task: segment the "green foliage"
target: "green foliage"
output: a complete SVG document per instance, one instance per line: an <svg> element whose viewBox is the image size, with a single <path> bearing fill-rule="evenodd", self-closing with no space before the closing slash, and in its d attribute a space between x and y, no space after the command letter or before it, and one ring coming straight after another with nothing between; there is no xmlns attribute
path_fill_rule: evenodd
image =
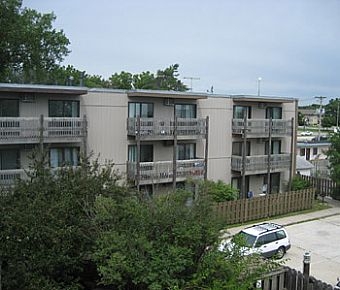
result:
<svg viewBox="0 0 340 290"><path fill-rule="evenodd" d="M148 71L137 74L133 74L126 72L122 71L120 74L116 73L109 78L111 88L122 89L139 89L162 90L186 91L187 87L178 79L178 70L179 66L178 64L171 65L163 70L157 70L156 76Z"/></svg>
<svg viewBox="0 0 340 290"><path fill-rule="evenodd" d="M337 98L335 99L331 99L327 105L325 105L324 110L325 108L325 113L322 118L322 127L326 127L337 126L337 123L336 125L339 115L338 108L340 100Z"/></svg>
<svg viewBox="0 0 340 290"><path fill-rule="evenodd" d="M0 81L4 82L9 81L13 82L36 83L41 83L46 82L46 79L51 71L58 66L58 65L70 51L68 49L69 41L62 30L58 31L51 25L56 18L53 13L46 14L42 14L34 10L26 8L22 9L22 1L16 0L2 0L0 3L0 33L1 37L0 46Z"/></svg>
<svg viewBox="0 0 340 290"><path fill-rule="evenodd" d="M309 181L305 180L299 176L297 175L298 176L294 176L294 178L292 180L292 189L293 191L305 189L310 187L310 185Z"/></svg>
<svg viewBox="0 0 340 290"><path fill-rule="evenodd" d="M95 200L98 195L121 197L126 195L125 189L116 185L117 177L112 171L112 166L100 167L97 162L89 164L88 160L83 160L79 169L75 169L66 167L57 171L52 171L46 167L46 159L36 155L34 165L29 172L30 180L19 182L13 190L1 196L0 210L2 218L0 224L1 229L0 242L0 255L2 262L2 285L4 289L80 289L79 278L84 262L88 260L92 247L97 236L98 231L92 220L92 211Z"/></svg>
<svg viewBox="0 0 340 290"><path fill-rule="evenodd" d="M264 273L267 273L279 266L279 264L272 260L265 260L258 254L246 255L245 242L237 235L233 237L233 246L225 247L223 251L219 251L214 248L208 252L203 257L198 270L193 279L189 284L190 285L189 289L216 289L245 290L252 289L255 281L261 278Z"/></svg>
<svg viewBox="0 0 340 290"><path fill-rule="evenodd" d="M96 207L97 219L96 223L100 224L103 231L97 241L97 245L94 255L94 259L98 266L102 279L103 284L111 284L120 289L168 289L176 286L181 288L185 281L189 280L196 271L200 260L207 246L215 243L217 238L219 225L216 221L211 210L209 201L204 198L195 200L189 207L185 204L191 193L183 191L178 191L169 195L157 196L151 200L126 199L123 203L117 203L104 197L97 200Z"/></svg>
<svg viewBox="0 0 340 290"><path fill-rule="evenodd" d="M326 154L327 154L330 165L330 173L331 179L339 184L340 184L340 133L338 132L332 134L330 139L331 145L329 149Z"/></svg>
<svg viewBox="0 0 340 290"><path fill-rule="evenodd" d="M237 199L239 195L238 190L234 188L229 184L224 183L223 181L219 180L217 182L209 180L205 180L207 181L202 181L199 185L199 190L201 194L206 194L210 195L215 202L222 202L226 201L235 200Z"/></svg>

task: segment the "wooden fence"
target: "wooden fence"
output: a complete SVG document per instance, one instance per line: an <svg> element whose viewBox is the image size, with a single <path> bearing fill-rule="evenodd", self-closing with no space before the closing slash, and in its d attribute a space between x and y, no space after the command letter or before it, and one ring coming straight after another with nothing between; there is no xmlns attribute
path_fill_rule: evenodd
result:
<svg viewBox="0 0 340 290"><path fill-rule="evenodd" d="M228 225L233 224L242 223L253 220L267 218L275 216L308 209L312 208L315 192L315 188L310 188L308 189L292 192L273 194L267 195L263 197L255 197L248 199L242 199L218 203L215 207L216 212Z"/></svg>
<svg viewBox="0 0 340 290"><path fill-rule="evenodd" d="M316 189L316 193L322 196L330 196L333 190L337 186L336 182L332 181L331 179L316 177L312 176L300 175L301 178L308 181L312 187L313 187Z"/></svg>
<svg viewBox="0 0 340 290"><path fill-rule="evenodd" d="M333 286L325 283L311 276L308 277L303 275L302 273L294 269L287 267L283 267L283 268L272 272L266 275L260 280L256 284L256 289L271 290L333 290Z"/></svg>

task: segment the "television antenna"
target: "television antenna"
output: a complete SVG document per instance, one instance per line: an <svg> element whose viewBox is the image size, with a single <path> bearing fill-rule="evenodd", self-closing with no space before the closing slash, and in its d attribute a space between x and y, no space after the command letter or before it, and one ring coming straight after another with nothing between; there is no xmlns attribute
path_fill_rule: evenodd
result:
<svg viewBox="0 0 340 290"><path fill-rule="evenodd" d="M200 78L198 77L183 77L183 79L189 79L190 81L190 91L194 90L193 89L193 83L192 85L194 79L195 80L200 80Z"/></svg>

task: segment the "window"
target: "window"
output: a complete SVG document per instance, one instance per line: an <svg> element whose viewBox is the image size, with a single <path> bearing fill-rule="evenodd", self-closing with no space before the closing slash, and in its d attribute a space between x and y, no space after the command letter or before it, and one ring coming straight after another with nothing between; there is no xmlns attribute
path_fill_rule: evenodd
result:
<svg viewBox="0 0 340 290"><path fill-rule="evenodd" d="M17 100L5 99L1 99L0 102L0 117L19 117L19 101Z"/></svg>
<svg viewBox="0 0 340 290"><path fill-rule="evenodd" d="M243 142L233 142L232 145L232 155L241 156L242 156L244 144ZM247 142L246 149L246 156L250 156L250 142Z"/></svg>
<svg viewBox="0 0 340 290"><path fill-rule="evenodd" d="M131 102L129 102L128 110L128 114L129 118L135 118L139 116L139 117L144 118L153 118L154 111L153 104L151 103Z"/></svg>
<svg viewBox="0 0 340 290"><path fill-rule="evenodd" d="M49 103L49 117L79 117L80 113L79 106L79 101L63 100L50 100Z"/></svg>
<svg viewBox="0 0 340 290"><path fill-rule="evenodd" d="M75 147L66 147L62 148L51 148L50 151L50 166L53 168L65 166L78 166L79 162L79 148Z"/></svg>
<svg viewBox="0 0 340 290"><path fill-rule="evenodd" d="M244 106L234 105L233 108L233 118L236 119L243 119L246 113L248 112L247 118L250 119L251 117L251 107L249 106Z"/></svg>
<svg viewBox="0 0 340 290"><path fill-rule="evenodd" d="M177 149L177 160L182 160L195 159L196 153L196 144L178 144Z"/></svg>
<svg viewBox="0 0 340 290"><path fill-rule="evenodd" d="M153 145L141 145L140 148L140 162L153 162ZM137 162L137 145L129 145L128 148L128 161L133 162Z"/></svg>
<svg viewBox="0 0 340 290"><path fill-rule="evenodd" d="M318 148L313 148L313 155L317 155L318 153Z"/></svg>
<svg viewBox="0 0 340 290"><path fill-rule="evenodd" d="M286 238L286 234L284 230L281 230L276 232L277 240L283 239Z"/></svg>
<svg viewBox="0 0 340 290"><path fill-rule="evenodd" d="M231 183L232 187L239 190L239 192L241 192L242 186L242 177L234 177L231 179ZM245 190L248 194L249 190L249 176L246 176L245 179L245 188L246 186Z"/></svg>
<svg viewBox="0 0 340 290"><path fill-rule="evenodd" d="M176 104L175 107L175 113L176 117L181 118L196 118L196 105L194 104Z"/></svg>
<svg viewBox="0 0 340 290"><path fill-rule="evenodd" d="M269 193L279 193L280 185L280 173L271 173L270 176L270 191ZM264 175L264 179L263 183L265 187L266 188L267 188L267 175ZM267 190L265 190L264 194L265 193L268 193Z"/></svg>
<svg viewBox="0 0 340 290"><path fill-rule="evenodd" d="M267 107L266 110L266 119L272 118L273 119L282 119L282 108L280 107Z"/></svg>
<svg viewBox="0 0 340 290"><path fill-rule="evenodd" d="M300 156L305 156L305 148L301 148L300 151Z"/></svg>
<svg viewBox="0 0 340 290"><path fill-rule="evenodd" d="M271 143L271 154L281 154L281 141L279 140L273 140ZM269 150L269 144L268 140L265 144L265 155L267 155Z"/></svg>
<svg viewBox="0 0 340 290"><path fill-rule="evenodd" d="M19 150L15 150L11 149L12 150L1 150L0 153L0 169L3 170L19 169L20 167L20 161L19 163L20 158L20 154Z"/></svg>

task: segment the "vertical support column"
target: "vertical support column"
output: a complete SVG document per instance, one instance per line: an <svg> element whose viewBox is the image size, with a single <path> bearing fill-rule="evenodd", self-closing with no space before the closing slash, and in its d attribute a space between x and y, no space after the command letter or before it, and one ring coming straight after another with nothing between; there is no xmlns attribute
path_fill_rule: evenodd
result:
<svg viewBox="0 0 340 290"><path fill-rule="evenodd" d="M245 198L247 197L246 188L246 174L245 176L246 170L246 162L247 150L246 152L247 146L247 130L248 111L248 107L244 112L244 116L243 121L244 119L243 134L243 139L242 158L242 182L241 187L240 198Z"/></svg>
<svg viewBox="0 0 340 290"><path fill-rule="evenodd" d="M43 145L44 139L44 135L43 137L44 131L44 117L41 113L39 120L39 149L41 154L43 154L44 148L44 143Z"/></svg>
<svg viewBox="0 0 340 290"><path fill-rule="evenodd" d="M272 117L270 117L269 120L269 124L268 141L268 150L267 159L268 157L267 164L267 192L265 193L270 194L271 192L271 182L270 178L271 168L271 160L272 142Z"/></svg>
<svg viewBox="0 0 340 290"><path fill-rule="evenodd" d="M82 145L82 153L86 159L87 155L87 138L88 134L87 125L87 117L85 114L83 117L83 125L82 132L83 130L82 136L83 140Z"/></svg>
<svg viewBox="0 0 340 290"><path fill-rule="evenodd" d="M136 162L136 182L137 190L139 193L140 189L140 160L141 144L140 135L141 127L141 123L140 116L138 116L137 119L137 126L136 139L137 143Z"/></svg>
<svg viewBox="0 0 340 290"><path fill-rule="evenodd" d="M174 119L173 136L174 143L173 148L173 190L177 189L176 188L176 184L177 168L177 122L178 120L175 114L175 111L174 112ZM173 109L175 110L175 108Z"/></svg>
<svg viewBox="0 0 340 290"><path fill-rule="evenodd" d="M205 136L206 143L205 146L205 157L204 180L207 180L208 174L208 153L209 137L209 116L207 116L206 119L206 126L205 131L206 129Z"/></svg>
<svg viewBox="0 0 340 290"><path fill-rule="evenodd" d="M296 144L297 140L296 131L296 124L298 108L297 101L295 103L295 119L294 116L291 120L291 131L292 129L291 136L291 164L290 171L289 186L289 190L291 190L292 182L293 179L295 175L296 169Z"/></svg>

